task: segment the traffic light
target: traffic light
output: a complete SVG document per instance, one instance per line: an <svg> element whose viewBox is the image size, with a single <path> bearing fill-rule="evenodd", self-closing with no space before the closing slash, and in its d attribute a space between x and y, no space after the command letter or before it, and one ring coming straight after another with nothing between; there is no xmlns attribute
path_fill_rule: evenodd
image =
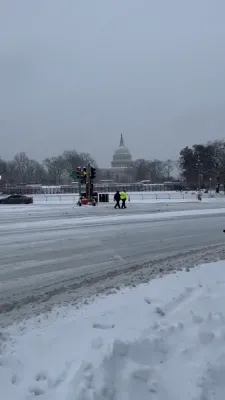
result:
<svg viewBox="0 0 225 400"><path fill-rule="evenodd" d="M80 178L81 174L81 167L77 167L76 170L77 177Z"/></svg>
<svg viewBox="0 0 225 400"><path fill-rule="evenodd" d="M85 167L83 167L82 173L83 171L83 176L86 176L87 174L87 168Z"/></svg>
<svg viewBox="0 0 225 400"><path fill-rule="evenodd" d="M90 175L91 179L95 179L96 175L96 168L92 167L91 168L91 177Z"/></svg>
<svg viewBox="0 0 225 400"><path fill-rule="evenodd" d="M78 166L75 171L74 169L71 173L71 176L74 181L80 178L81 170L80 166L79 168Z"/></svg>
<svg viewBox="0 0 225 400"><path fill-rule="evenodd" d="M81 172L81 183L85 184L86 182L87 175L87 171L86 167L83 167L82 171Z"/></svg>

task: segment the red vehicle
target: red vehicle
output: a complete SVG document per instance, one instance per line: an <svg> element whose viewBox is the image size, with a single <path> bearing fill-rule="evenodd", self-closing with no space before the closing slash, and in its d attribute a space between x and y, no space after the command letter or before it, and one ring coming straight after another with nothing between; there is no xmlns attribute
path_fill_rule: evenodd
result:
<svg viewBox="0 0 225 400"><path fill-rule="evenodd" d="M80 206L85 205L89 205L96 206L97 202L97 198L93 196L89 201L85 196L86 195L81 194L80 198L79 199L77 204Z"/></svg>
<svg viewBox="0 0 225 400"><path fill-rule="evenodd" d="M0 198L0 204L10 204L8 205L17 204L31 204L33 203L33 199L34 198L23 195L16 194L4 198Z"/></svg>

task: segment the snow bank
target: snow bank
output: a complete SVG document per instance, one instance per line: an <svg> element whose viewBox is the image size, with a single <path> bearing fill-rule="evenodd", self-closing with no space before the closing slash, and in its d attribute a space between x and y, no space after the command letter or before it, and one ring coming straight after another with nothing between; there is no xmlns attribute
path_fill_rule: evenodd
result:
<svg viewBox="0 0 225 400"><path fill-rule="evenodd" d="M1 335L3 345L0 360L0 377L1 397L5 400L20 400L38 398L42 400L145 400L149 399L166 400L194 400L209 399L220 400L225 397L225 305L225 262L221 261L164 277L131 289L126 289L116 294L112 294L80 309L68 308L58 309L53 313L11 327Z"/></svg>

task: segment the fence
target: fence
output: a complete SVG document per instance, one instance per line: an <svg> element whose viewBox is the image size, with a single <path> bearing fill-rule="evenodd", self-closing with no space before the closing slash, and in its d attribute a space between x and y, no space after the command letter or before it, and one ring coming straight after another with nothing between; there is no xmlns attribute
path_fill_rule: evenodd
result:
<svg viewBox="0 0 225 400"><path fill-rule="evenodd" d="M169 192L160 192L156 193L148 192L134 192L129 194L128 195L128 201L135 202L165 200L192 200L196 200L196 193L191 193ZM40 202L53 203L76 203L78 200L78 194L39 194L34 196L34 203ZM112 202L114 197L114 193L109 193L109 201Z"/></svg>
<svg viewBox="0 0 225 400"><path fill-rule="evenodd" d="M108 184L98 183L94 183L94 190L98 192L105 193L109 193L114 192L118 190L125 190L128 192L138 192L142 191L147 192L159 192L175 190L182 190L183 186L177 183L167 184L169 183L147 184L142 183L122 183L121 184L115 183ZM79 190L79 187L77 183L70 185L50 186L43 186L39 184L33 185L28 185L2 186L1 190L6 194L10 195L11 194L44 194L48 195L53 194L77 194ZM84 185L82 185L82 190L86 190Z"/></svg>

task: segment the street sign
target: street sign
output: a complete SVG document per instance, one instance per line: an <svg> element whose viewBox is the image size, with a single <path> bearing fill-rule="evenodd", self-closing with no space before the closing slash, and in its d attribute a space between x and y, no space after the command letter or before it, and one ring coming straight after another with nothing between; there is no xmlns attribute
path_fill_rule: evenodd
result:
<svg viewBox="0 0 225 400"><path fill-rule="evenodd" d="M76 180L77 179L77 175L75 171L72 171L71 176L73 180Z"/></svg>

